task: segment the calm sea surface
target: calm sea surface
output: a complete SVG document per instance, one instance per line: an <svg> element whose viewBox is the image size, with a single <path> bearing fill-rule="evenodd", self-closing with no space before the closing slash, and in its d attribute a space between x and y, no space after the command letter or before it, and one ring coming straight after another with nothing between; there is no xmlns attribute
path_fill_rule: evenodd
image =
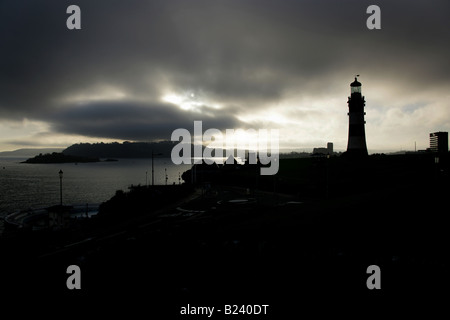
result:
<svg viewBox="0 0 450 320"><path fill-rule="evenodd" d="M63 171L62 187L63 199L63 204L96 204L106 201L114 195L116 190L127 190L129 186L151 184L151 159L120 159L116 162L81 163L77 164L27 164L19 163L26 158L0 158L0 217L14 211L31 207L36 208L59 204L60 198L60 189L59 170ZM165 184L165 170L167 168L168 184L179 183L179 175L189 169L192 165L174 165L170 158L156 158L154 163L155 179L155 184Z"/></svg>

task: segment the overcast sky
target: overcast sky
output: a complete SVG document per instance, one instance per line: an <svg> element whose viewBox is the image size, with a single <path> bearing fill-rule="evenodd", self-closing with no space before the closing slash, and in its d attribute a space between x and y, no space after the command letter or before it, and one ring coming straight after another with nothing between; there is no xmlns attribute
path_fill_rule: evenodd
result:
<svg viewBox="0 0 450 320"><path fill-rule="evenodd" d="M167 140L175 128L185 128L193 132L193 120L203 120L203 128L229 128L280 129L280 147L310 151L314 147L325 147L327 142L334 142L335 149L346 150L348 130L347 100L355 74L359 74L366 103L366 133L369 152L396 150L413 150L415 140L419 150L429 146L428 135L432 131L450 131L450 1L377 1L347 0L336 1L230 0L219 1L175 0L44 1L0 0L0 151L29 147L65 147L78 142ZM381 9L381 30L368 30L366 7L376 3ZM74 3L81 8L81 30L68 30L66 8Z"/></svg>

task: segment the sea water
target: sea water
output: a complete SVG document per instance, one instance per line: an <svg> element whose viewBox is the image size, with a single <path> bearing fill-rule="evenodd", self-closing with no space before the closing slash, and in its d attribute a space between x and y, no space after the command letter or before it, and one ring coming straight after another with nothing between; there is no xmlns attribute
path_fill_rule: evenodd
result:
<svg viewBox="0 0 450 320"><path fill-rule="evenodd" d="M43 164L31 164L21 163L26 158L0 158L0 217L12 212L29 208L39 208L60 204L60 181L62 185L62 198L63 204L99 204L111 198L117 190L127 190L131 185L152 185L152 159L118 159L120 161L87 163ZM154 158L154 185L165 185L167 172L167 184L177 184L184 181L179 179L184 172L191 168L191 165L174 165L170 158ZM58 174L60 170L64 171L61 182ZM3 226L0 219L0 233Z"/></svg>

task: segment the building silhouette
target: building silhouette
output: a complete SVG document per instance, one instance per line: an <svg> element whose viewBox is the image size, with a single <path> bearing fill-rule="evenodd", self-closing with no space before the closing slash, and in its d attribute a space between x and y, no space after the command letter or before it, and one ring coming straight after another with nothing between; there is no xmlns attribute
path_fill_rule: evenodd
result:
<svg viewBox="0 0 450 320"><path fill-rule="evenodd" d="M447 153L448 151L448 132L433 132L435 133L430 133L430 146L429 150L435 152L443 153Z"/></svg>
<svg viewBox="0 0 450 320"><path fill-rule="evenodd" d="M313 154L316 155L333 155L333 144L332 142L328 142L326 148L320 147L313 148Z"/></svg>
<svg viewBox="0 0 450 320"><path fill-rule="evenodd" d="M349 118L348 143L347 150L347 155L352 156L367 156L368 154L365 135L365 122L364 118L365 114L364 110L365 104L364 96L362 96L361 91L361 83L357 81L357 79L355 76L355 81L350 84L351 88L351 95L348 99L348 104L349 110L348 114Z"/></svg>
<svg viewBox="0 0 450 320"><path fill-rule="evenodd" d="M328 154L332 155L333 153L333 144L332 142L328 142L327 145L327 150Z"/></svg>

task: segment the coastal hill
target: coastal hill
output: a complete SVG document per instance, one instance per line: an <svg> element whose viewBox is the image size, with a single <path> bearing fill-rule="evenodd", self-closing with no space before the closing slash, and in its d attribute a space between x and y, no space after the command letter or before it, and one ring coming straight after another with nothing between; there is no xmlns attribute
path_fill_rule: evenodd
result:
<svg viewBox="0 0 450 320"><path fill-rule="evenodd" d="M100 162L99 158L88 157L68 155L62 153L58 153L54 152L53 153L49 154L51 153L43 154L41 153L32 158L30 158L23 162L24 163L71 163L96 162Z"/></svg>
<svg viewBox="0 0 450 320"><path fill-rule="evenodd" d="M110 143L83 143L75 144L62 151L66 155L88 157L107 158L150 158L152 155L152 151L155 155L157 154L164 157L170 157L172 148L179 142L165 141L161 142L128 142L120 143L116 142Z"/></svg>

